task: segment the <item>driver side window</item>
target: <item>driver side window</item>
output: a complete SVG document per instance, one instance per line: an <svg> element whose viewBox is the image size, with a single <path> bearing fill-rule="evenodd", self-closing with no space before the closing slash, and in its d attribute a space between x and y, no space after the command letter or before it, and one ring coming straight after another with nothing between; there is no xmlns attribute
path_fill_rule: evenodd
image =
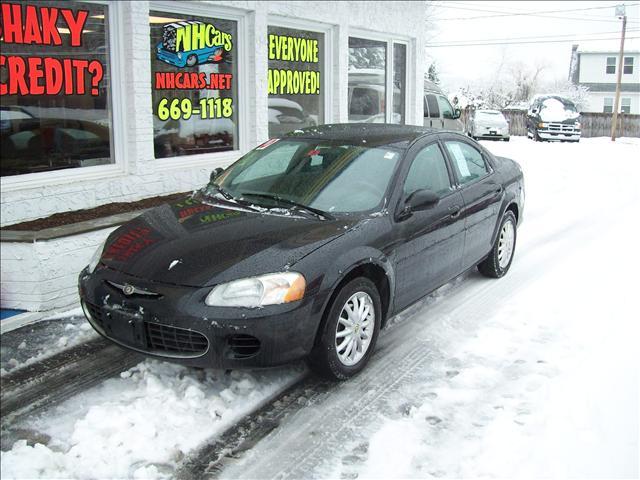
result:
<svg viewBox="0 0 640 480"><path fill-rule="evenodd" d="M405 197L409 195L417 190L422 189L430 190L442 196L450 191L451 185L444 157L437 143L433 143L425 147L417 154L412 163L405 181L404 188Z"/></svg>
<svg viewBox="0 0 640 480"><path fill-rule="evenodd" d="M440 95L437 97L438 101L443 118L448 119L453 119L454 117L454 111L451 105L448 100L444 96Z"/></svg>

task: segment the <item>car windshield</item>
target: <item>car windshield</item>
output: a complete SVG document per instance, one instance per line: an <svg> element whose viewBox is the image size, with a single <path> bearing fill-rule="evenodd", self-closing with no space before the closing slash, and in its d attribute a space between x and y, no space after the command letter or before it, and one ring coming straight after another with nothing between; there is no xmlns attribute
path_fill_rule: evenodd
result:
<svg viewBox="0 0 640 480"><path fill-rule="evenodd" d="M372 148L335 142L303 139L272 140L250 152L226 170L214 183L226 193L259 206L289 208L294 205L331 213L363 212L381 208L390 179L401 156L401 151L391 147Z"/></svg>

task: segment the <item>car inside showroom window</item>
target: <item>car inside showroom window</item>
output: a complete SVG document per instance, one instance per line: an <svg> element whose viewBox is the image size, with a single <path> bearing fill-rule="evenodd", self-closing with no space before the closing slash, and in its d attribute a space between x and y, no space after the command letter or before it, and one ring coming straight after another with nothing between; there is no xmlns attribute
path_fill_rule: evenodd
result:
<svg viewBox="0 0 640 480"><path fill-rule="evenodd" d="M278 137L290 131L324 123L324 94L323 83L324 37L323 33L273 26L268 26L268 115L269 137Z"/></svg>
<svg viewBox="0 0 640 480"><path fill-rule="evenodd" d="M160 158L238 150L237 80L237 22L231 20L151 10L149 16L150 30L152 97L154 121L154 144L155 158Z"/></svg>
<svg viewBox="0 0 640 480"><path fill-rule="evenodd" d="M378 123L386 123L386 72L387 42L381 41L350 37L349 42L348 100L349 104L349 122Z"/></svg>
<svg viewBox="0 0 640 480"><path fill-rule="evenodd" d="M0 100L1 176L8 176L100 165L113 163L111 102L110 91L108 20L110 11L107 5L81 2L25 2L16 0L10 4L3 4L3 29L0 41ZM43 17L56 18L55 22L46 23L38 20Z"/></svg>

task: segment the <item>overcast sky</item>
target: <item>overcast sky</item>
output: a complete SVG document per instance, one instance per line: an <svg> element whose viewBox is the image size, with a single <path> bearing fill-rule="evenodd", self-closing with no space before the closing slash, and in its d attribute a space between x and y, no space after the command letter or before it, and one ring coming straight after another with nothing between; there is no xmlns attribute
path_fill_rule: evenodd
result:
<svg viewBox="0 0 640 480"><path fill-rule="evenodd" d="M615 16L615 5L623 3L612 1L468 1L437 1L430 7L434 21L432 37L427 51L428 59L436 60L442 86L447 90L489 79L503 59L507 62L521 61L531 65L541 64L545 65L541 78L543 82L567 79L572 44L579 44L581 50L604 49L619 50L622 21ZM640 0L626 1L627 25L627 39L624 50L640 50L640 40L631 37L640 37ZM499 43L495 45L471 46L478 43ZM536 43L512 44L523 41L535 41ZM462 44L466 46L437 46ZM563 40L553 44L549 40Z"/></svg>

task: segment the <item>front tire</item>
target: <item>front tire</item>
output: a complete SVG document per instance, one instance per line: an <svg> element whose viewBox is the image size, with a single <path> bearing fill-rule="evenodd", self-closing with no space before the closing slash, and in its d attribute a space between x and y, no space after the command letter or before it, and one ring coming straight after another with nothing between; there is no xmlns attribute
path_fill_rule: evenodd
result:
<svg viewBox="0 0 640 480"><path fill-rule="evenodd" d="M515 216L512 211L508 210L504 214L499 228L498 235L491 251L487 258L478 265L478 269L482 275L492 278L499 278L505 275L509 269L513 260L515 251L517 232L517 222Z"/></svg>
<svg viewBox="0 0 640 480"><path fill-rule="evenodd" d="M319 339L308 359L309 367L318 374L324 377L335 380L344 380L357 374L363 369L369 360L375 347L381 324L381 303L379 293L373 281L360 276L343 286L331 305L325 320L318 333Z"/></svg>

